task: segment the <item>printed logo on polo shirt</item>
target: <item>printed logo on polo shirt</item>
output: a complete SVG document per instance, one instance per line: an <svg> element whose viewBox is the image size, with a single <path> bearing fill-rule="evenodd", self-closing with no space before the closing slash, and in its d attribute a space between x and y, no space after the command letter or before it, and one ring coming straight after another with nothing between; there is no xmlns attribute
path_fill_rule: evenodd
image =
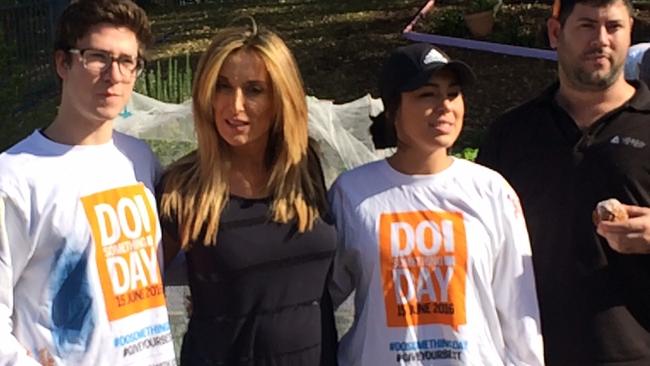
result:
<svg viewBox="0 0 650 366"><path fill-rule="evenodd" d="M147 195L143 183L97 193L81 198L91 229L92 235L96 248L96 261L109 320L113 321L149 309L165 305L165 301L157 257L157 216Z"/></svg>
<svg viewBox="0 0 650 366"><path fill-rule="evenodd" d="M466 295L467 253L466 233L462 213L452 212L414 211L381 214L379 227L380 259L387 327L403 327L430 324L447 324L455 329L466 323L465 299Z"/></svg>
<svg viewBox="0 0 650 366"><path fill-rule="evenodd" d="M643 141L635 138L629 137L621 137L617 135L618 136L614 136L610 141L610 144L620 144L640 149L645 147L646 143Z"/></svg>

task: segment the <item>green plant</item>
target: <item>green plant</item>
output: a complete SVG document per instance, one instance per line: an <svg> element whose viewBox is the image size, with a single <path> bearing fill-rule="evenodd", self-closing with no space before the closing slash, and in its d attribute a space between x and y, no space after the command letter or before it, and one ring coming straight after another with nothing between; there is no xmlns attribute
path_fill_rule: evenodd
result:
<svg viewBox="0 0 650 366"><path fill-rule="evenodd" d="M510 44L527 47L532 47L536 46L536 31L533 26L525 23L523 18L524 14L508 14L502 13L497 23L497 29L491 37L491 40L499 43Z"/></svg>
<svg viewBox="0 0 650 366"><path fill-rule="evenodd" d="M465 12L467 14L472 14L492 10L495 14L502 3L502 0L468 0L467 7L466 5Z"/></svg>
<svg viewBox="0 0 650 366"><path fill-rule="evenodd" d="M165 60L158 60L146 70L138 79L135 86L135 90L140 93L161 101L169 103L182 103L191 97L191 91L192 77L193 73L190 58L190 54L186 53L185 55L169 58ZM157 140L147 140L152 149L157 156L163 166L165 166L177 160L197 147L195 143Z"/></svg>
<svg viewBox="0 0 650 366"><path fill-rule="evenodd" d="M478 154L478 148L468 147L464 148L459 152L451 154L456 157L468 160L473 161L475 160Z"/></svg>
<svg viewBox="0 0 650 366"><path fill-rule="evenodd" d="M136 83L135 90L140 93L161 101L172 103L181 103L191 97L191 88L193 71L191 66L190 55L191 54L187 53L178 57L173 57L166 60L157 60L154 66L145 70ZM184 64L179 67L180 59Z"/></svg>
<svg viewBox="0 0 650 366"><path fill-rule="evenodd" d="M456 8L447 8L435 13L435 17L433 20L433 33L436 34L460 37L466 36L467 31L463 19L463 14L461 10Z"/></svg>
<svg viewBox="0 0 650 366"><path fill-rule="evenodd" d="M542 27L549 10L547 6L538 4L522 4L515 6L511 4L507 4L502 7L495 26L495 30L489 39L495 42L527 47L543 48L547 48L548 44L544 37Z"/></svg>

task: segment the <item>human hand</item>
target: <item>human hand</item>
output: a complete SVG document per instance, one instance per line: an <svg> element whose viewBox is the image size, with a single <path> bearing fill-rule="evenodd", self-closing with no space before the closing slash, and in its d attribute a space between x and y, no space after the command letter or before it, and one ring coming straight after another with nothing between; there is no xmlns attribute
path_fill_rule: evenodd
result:
<svg viewBox="0 0 650 366"><path fill-rule="evenodd" d="M628 219L619 221L602 221L598 224L597 229L598 234L604 237L612 249L620 253L627 254L650 254L650 208L630 205L622 205L625 209L629 217Z"/></svg>
<svg viewBox="0 0 650 366"><path fill-rule="evenodd" d="M54 366L57 364L56 363L54 359L49 352L45 349L41 349L39 353L39 360L42 366Z"/></svg>
<svg viewBox="0 0 650 366"><path fill-rule="evenodd" d="M44 348L39 351L39 355L38 362L43 366L55 366L56 362L47 349ZM34 355L25 347L26 352L29 357L34 357Z"/></svg>

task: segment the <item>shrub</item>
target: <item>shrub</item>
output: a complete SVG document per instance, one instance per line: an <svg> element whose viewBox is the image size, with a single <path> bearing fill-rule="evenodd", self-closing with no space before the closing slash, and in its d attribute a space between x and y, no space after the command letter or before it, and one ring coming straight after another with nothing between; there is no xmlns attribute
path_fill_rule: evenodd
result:
<svg viewBox="0 0 650 366"><path fill-rule="evenodd" d="M508 14L502 13L497 24L498 28L491 37L493 41L500 43L517 45L527 47L535 47L536 43L536 33L530 26L526 26L523 20L523 15L519 14Z"/></svg>
<svg viewBox="0 0 650 366"><path fill-rule="evenodd" d="M502 3L498 0L469 0L466 7L465 12L467 14L472 14L492 10L496 12L498 4Z"/></svg>
<svg viewBox="0 0 650 366"><path fill-rule="evenodd" d="M461 37L465 36L467 34L467 30L464 24L463 15L462 11L460 9L452 8L446 8L435 13L435 17L433 20L433 33L437 34Z"/></svg>
<svg viewBox="0 0 650 366"><path fill-rule="evenodd" d="M468 160L473 161L475 160L478 154L478 148L468 147L464 148L459 152L453 154L453 156L464 159Z"/></svg>

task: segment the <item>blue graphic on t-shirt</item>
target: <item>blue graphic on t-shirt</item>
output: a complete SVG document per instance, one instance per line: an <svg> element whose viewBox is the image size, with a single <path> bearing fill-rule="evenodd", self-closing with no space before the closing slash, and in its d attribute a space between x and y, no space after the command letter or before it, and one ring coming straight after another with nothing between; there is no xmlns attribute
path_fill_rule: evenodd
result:
<svg viewBox="0 0 650 366"><path fill-rule="evenodd" d="M92 332L96 322L95 316L96 312L87 271L90 252L90 245L82 252L74 251L67 242L63 249L56 253L57 257L52 274L51 289L53 296L51 309L53 329L52 329L54 341L59 355L69 355L70 353L85 352L91 342Z"/></svg>
<svg viewBox="0 0 650 366"><path fill-rule="evenodd" d="M123 111L119 113L119 117L120 116L123 118L127 118L133 115L133 113L132 113L128 110L127 106L125 106Z"/></svg>

